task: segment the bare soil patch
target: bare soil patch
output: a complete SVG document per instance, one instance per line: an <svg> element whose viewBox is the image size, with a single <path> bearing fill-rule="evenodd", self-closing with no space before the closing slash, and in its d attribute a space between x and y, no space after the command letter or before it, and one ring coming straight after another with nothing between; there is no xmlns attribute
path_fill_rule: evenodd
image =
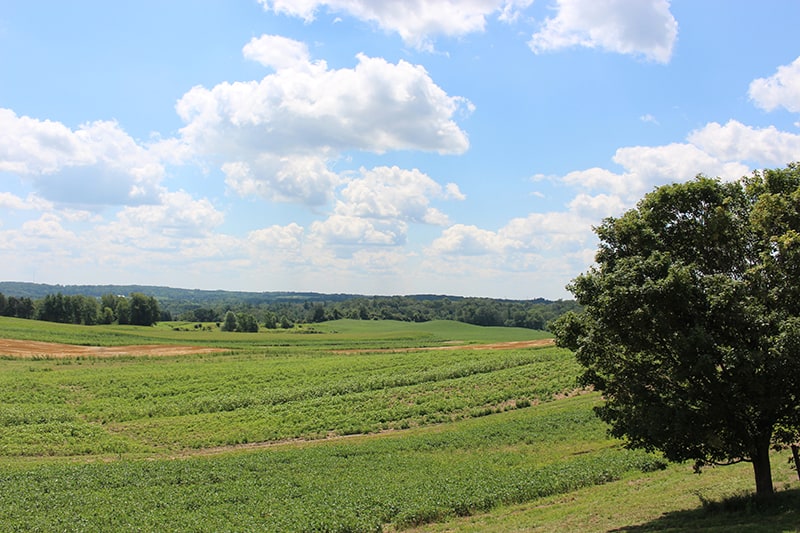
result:
<svg viewBox="0 0 800 533"><path fill-rule="evenodd" d="M155 344L102 347L98 346L84 346L35 341L8 339L0 339L0 355L24 358L46 357L51 358L69 358L86 356L99 357L111 357L124 355L141 356L170 356L209 353L230 351L228 349L181 345L163 345Z"/></svg>

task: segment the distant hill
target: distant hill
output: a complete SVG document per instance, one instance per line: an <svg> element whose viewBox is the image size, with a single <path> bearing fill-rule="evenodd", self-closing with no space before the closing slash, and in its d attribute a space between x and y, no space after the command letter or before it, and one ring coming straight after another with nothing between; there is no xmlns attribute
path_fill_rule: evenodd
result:
<svg viewBox="0 0 800 533"><path fill-rule="evenodd" d="M359 298L392 298L388 296L377 296L359 294L277 291L255 292L243 291L189 289L144 285L65 285L24 282L0 281L0 292L7 296L26 297L34 299L43 298L49 294L78 295L100 297L106 294L127 295L138 292L154 297L161 302L168 302L172 300L191 301L201 305L219 301L235 300L252 305L272 304L276 303L329 302L344 301ZM429 294L406 295L405 298L421 301L449 300L456 301L468 298L461 296ZM525 300L486 298L488 300L515 302L522 301L533 303L547 303L551 300L540 298Z"/></svg>
<svg viewBox="0 0 800 533"><path fill-rule="evenodd" d="M530 300L514 300L427 294L403 296L371 296L338 293L330 294L311 292L257 292L189 289L142 285L57 285L21 282L0 282L0 295L10 298L26 298L32 300L21 317L41 317L39 301L49 295L78 296L100 298L105 295L128 296L135 292L157 299L162 321L176 319L199 322L218 322L230 311L251 314L261 323L282 323L317 322L340 318L352 318L369 320L385 319L420 322L436 319L454 320L483 326L512 326L543 330L548 322L567 311L578 308L574 301L552 301L541 298ZM7 309L0 313L8 315L13 310Z"/></svg>
<svg viewBox="0 0 800 533"><path fill-rule="evenodd" d="M8 296L27 297L34 299L43 298L49 294L78 295L100 297L106 294L125 295L138 292L154 297L161 302L167 302L172 300L191 301L202 304L224 300L235 300L254 305L269 304L282 302L291 303L310 301L341 301L358 297L358 295L338 294L327 294L312 292L258 292L215 290L187 289L145 285L58 285L24 282L0 281L0 292Z"/></svg>

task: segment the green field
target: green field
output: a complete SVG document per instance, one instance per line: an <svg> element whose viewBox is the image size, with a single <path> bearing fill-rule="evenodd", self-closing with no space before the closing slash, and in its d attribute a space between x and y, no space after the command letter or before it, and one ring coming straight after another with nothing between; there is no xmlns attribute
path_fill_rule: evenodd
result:
<svg viewBox="0 0 800 533"><path fill-rule="evenodd" d="M454 322L412 323L346 320L254 334L223 333L211 325L169 323L149 328L109 326L82 327L0 318L0 337L87 345L186 344L226 348L222 353L166 357L94 357L17 359L0 354L0 531L374 531L415 528L446 531L606 530L650 523L668 511L696 511L689 521L705 520L722 532L743 521L741 514L702 509L701 501L734 495L751 485L751 473L745 468L720 469L727 483L712 490L696 484L702 479L684 465L667 467L657 456L623 449L590 410L602 400L594 393L575 394L576 362L569 352L556 348L419 350L424 347L521 341L546 337L545 333L513 328L482 328ZM775 458L776 477L790 499L784 507L742 510L769 531L795 530L798 487L782 456ZM682 495L671 509L655 490L645 501L628 493L658 482ZM612 520L592 521L605 495L619 494ZM574 513L558 503L575 500Z"/></svg>

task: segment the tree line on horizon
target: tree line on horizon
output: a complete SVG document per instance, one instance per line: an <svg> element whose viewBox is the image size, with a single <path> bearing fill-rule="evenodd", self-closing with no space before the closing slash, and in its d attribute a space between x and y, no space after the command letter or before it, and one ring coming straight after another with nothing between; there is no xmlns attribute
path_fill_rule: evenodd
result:
<svg viewBox="0 0 800 533"><path fill-rule="evenodd" d="M241 299L239 293L210 297L206 300L190 300L168 299L160 302L157 297L133 291L128 297L109 293L99 297L76 294L66 295L58 292L35 299L25 296L6 296L0 292L0 315L57 322L89 325L114 323L121 324L146 325L175 320L202 323L216 323L223 329L229 331L258 331L253 322L268 329L291 328L296 324L317 323L345 318L360 320L393 320L413 322L425 322L433 320L452 320L482 326L503 326L542 330L547 329L548 323L568 311L580 309L575 301L523 300L422 296L402 296L378 297L330 295L330 299L322 299L323 295L301 301L287 298L269 302L252 303L252 299ZM233 327L229 313L237 318L238 327Z"/></svg>
<svg viewBox="0 0 800 533"><path fill-rule="evenodd" d="M574 301L549 301L545 300L527 301L513 301L484 298L419 298L407 296L377 297L359 297L349 299L325 301L283 302L253 305L228 301L218 302L214 305L196 306L173 315L179 320L191 322L223 322L230 311L237 315L253 315L260 324L269 329L291 327L296 324L317 323L341 319L370 320L393 320L411 322L425 322L433 320L452 320L482 326L501 326L545 330L549 322L568 311L580 309Z"/></svg>
<svg viewBox="0 0 800 533"><path fill-rule="evenodd" d="M99 298L81 295L64 295L59 292L35 300L28 297L7 296L0 292L0 316L4 316L53 322L88 325L107 324L137 325L150 326L165 318L161 311L157 300L153 297L138 293L132 293L128 296L106 294Z"/></svg>

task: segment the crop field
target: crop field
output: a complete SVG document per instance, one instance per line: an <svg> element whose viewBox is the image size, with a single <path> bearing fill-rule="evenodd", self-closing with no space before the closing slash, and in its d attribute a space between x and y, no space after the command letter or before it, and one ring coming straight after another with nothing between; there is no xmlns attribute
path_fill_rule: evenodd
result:
<svg viewBox="0 0 800 533"><path fill-rule="evenodd" d="M576 390L577 364L570 352L550 346L544 332L507 328L483 328L452 322L410 323L344 320L262 333L225 333L208 324L170 323L148 328L105 326L71 326L0 318L0 338L84 346L131 347L108 353L75 353L56 345L28 356L0 353L0 531L363 531L400 530L473 515L660 471L665 465L657 456L629 451L606 435L606 428L591 412L601 399L594 393ZM133 347L145 345L218 348L210 353L155 354Z"/></svg>

